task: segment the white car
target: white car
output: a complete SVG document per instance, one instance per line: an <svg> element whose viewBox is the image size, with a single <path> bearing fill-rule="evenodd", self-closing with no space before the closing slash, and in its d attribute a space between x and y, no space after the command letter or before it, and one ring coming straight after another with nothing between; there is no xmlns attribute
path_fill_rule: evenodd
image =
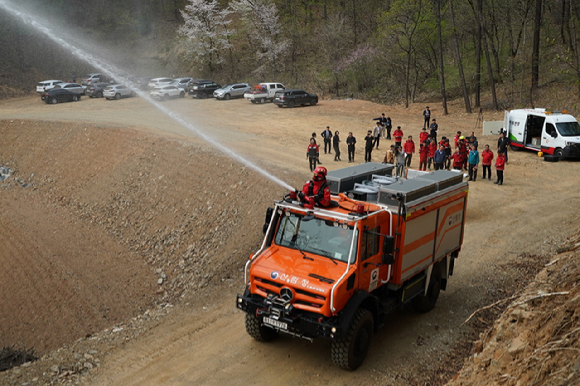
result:
<svg viewBox="0 0 580 386"><path fill-rule="evenodd" d="M223 99L228 100L231 98L243 98L244 94L250 91L251 87L245 83L239 83L235 84L230 84L216 90L215 90L213 94L216 99Z"/></svg>
<svg viewBox="0 0 580 386"><path fill-rule="evenodd" d="M75 83L62 83L55 85L54 88L59 88L66 89L72 92L79 94L85 95L87 86L86 85L82 85Z"/></svg>
<svg viewBox="0 0 580 386"><path fill-rule="evenodd" d="M63 83L65 83L61 80L46 80L38 83L37 82L36 91L38 93L43 93L53 88L55 87L53 86Z"/></svg>
<svg viewBox="0 0 580 386"><path fill-rule="evenodd" d="M187 92L188 83L194 79L192 78L184 77L186 78L176 78L172 81L174 82L168 85L172 85L178 87L176 88L183 89L185 93L186 92Z"/></svg>
<svg viewBox="0 0 580 386"><path fill-rule="evenodd" d="M152 89L158 87L166 86L171 84L175 82L176 81L172 78L152 78L148 84L149 89Z"/></svg>
<svg viewBox="0 0 580 386"><path fill-rule="evenodd" d="M131 97L135 96L135 92L124 85L118 84L114 84L116 85L111 85L106 87L103 91L103 95L107 100L114 99L118 100L124 97Z"/></svg>
<svg viewBox="0 0 580 386"><path fill-rule="evenodd" d="M167 100L178 97L183 98L185 95L185 91L175 86L170 85L170 86L157 87L150 91L150 96L152 99L163 100Z"/></svg>

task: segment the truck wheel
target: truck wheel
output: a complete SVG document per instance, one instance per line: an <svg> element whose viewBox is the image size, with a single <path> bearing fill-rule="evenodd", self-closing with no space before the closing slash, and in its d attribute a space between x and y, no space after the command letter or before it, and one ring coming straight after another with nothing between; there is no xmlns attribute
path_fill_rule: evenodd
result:
<svg viewBox="0 0 580 386"><path fill-rule="evenodd" d="M357 369L363 362L369 350L372 338L374 322L373 318L370 312L363 308L357 310L352 320L345 337L332 343L331 352L332 360L337 366L350 371Z"/></svg>
<svg viewBox="0 0 580 386"><path fill-rule="evenodd" d="M264 104L266 102L266 98L261 98L260 100L260 104Z"/></svg>
<svg viewBox="0 0 580 386"><path fill-rule="evenodd" d="M520 147L512 145L510 145L510 149L513 151L520 151L521 149Z"/></svg>
<svg viewBox="0 0 580 386"><path fill-rule="evenodd" d="M278 334L276 330L262 325L261 320L262 319L252 314L246 314L245 319L245 327L248 334L257 341L266 342L273 340Z"/></svg>
<svg viewBox="0 0 580 386"><path fill-rule="evenodd" d="M250 100L252 104L255 104L257 102L254 100Z"/></svg>
<svg viewBox="0 0 580 386"><path fill-rule="evenodd" d="M558 158L560 159L558 160L563 160L564 158L564 154L562 149L560 148L556 148L554 152L554 156Z"/></svg>
<svg viewBox="0 0 580 386"><path fill-rule="evenodd" d="M426 295L421 295L417 296L411 300L413 307L419 312L426 313L434 308L441 290L441 272L439 266L435 265L432 270L431 277L428 290Z"/></svg>

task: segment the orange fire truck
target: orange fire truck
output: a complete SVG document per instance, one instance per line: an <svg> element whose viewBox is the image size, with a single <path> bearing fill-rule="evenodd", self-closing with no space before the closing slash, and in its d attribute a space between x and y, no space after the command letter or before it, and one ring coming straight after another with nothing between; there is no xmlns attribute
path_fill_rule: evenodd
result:
<svg viewBox="0 0 580 386"><path fill-rule="evenodd" d="M445 290L463 241L468 186L461 173L442 171L420 174L408 179L391 178L392 165L368 163L329 172L328 179L333 201L331 207L307 209L287 196L268 209L264 226L265 238L259 250L250 256L245 269L245 292L237 297L237 307L246 312L245 326L249 335L259 341L271 341L279 332L306 339L324 338L332 341L331 352L334 363L343 369L354 370L361 365L369 350L373 333L384 324L387 313L410 302L420 313L434 309L440 290Z"/></svg>

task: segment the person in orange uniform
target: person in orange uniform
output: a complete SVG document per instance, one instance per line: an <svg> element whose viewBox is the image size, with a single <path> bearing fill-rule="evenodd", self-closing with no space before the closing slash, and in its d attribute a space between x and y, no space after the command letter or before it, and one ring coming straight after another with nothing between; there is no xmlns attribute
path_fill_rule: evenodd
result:
<svg viewBox="0 0 580 386"><path fill-rule="evenodd" d="M497 181L493 183L495 184L502 185L503 183L503 174L505 166L506 160L505 154L502 151L501 153L498 149L498 156L495 163L496 170L497 176Z"/></svg>
<svg viewBox="0 0 580 386"><path fill-rule="evenodd" d="M301 192L297 192L296 195L304 207L312 208L316 205L323 207L327 207L331 204L330 189L326 180L327 170L326 168L319 166L314 171L313 179L307 182L304 186Z"/></svg>
<svg viewBox="0 0 580 386"><path fill-rule="evenodd" d="M412 136L409 136L407 141L405 143L403 149L407 156L406 157L406 167L410 167L412 156L415 152L415 144L413 140Z"/></svg>
<svg viewBox="0 0 580 386"><path fill-rule="evenodd" d="M400 126L397 126L397 128L393 133L393 137L395 141L395 148L401 146L402 140L404 135L402 130Z"/></svg>

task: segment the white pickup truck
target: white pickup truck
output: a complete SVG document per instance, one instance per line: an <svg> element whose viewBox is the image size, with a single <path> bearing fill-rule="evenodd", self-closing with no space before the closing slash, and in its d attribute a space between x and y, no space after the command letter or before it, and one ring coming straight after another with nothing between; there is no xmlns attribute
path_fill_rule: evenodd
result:
<svg viewBox="0 0 580 386"><path fill-rule="evenodd" d="M269 100L271 102L272 102L277 91L281 91L285 89L284 85L280 83L268 82L270 83L261 83L255 86L253 90L244 94L244 98L254 103L264 103Z"/></svg>

